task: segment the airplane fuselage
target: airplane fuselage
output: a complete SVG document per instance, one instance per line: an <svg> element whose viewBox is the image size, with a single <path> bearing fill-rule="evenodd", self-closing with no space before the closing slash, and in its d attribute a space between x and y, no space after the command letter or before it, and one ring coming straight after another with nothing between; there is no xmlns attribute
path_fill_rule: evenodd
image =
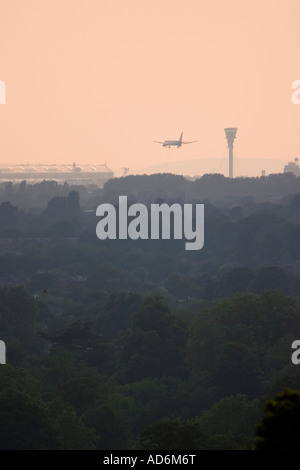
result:
<svg viewBox="0 0 300 470"><path fill-rule="evenodd" d="M182 146L182 144L187 144L196 142L197 141L193 141L187 142L182 140L183 134L183 132L182 131L179 140L165 140L164 142L160 141L153 141L156 143L162 144L163 147L167 147L169 148L172 146L177 146L178 148Z"/></svg>
<svg viewBox="0 0 300 470"><path fill-rule="evenodd" d="M166 140L163 144L164 147L176 146L179 147L183 144L182 143L181 141L171 140Z"/></svg>

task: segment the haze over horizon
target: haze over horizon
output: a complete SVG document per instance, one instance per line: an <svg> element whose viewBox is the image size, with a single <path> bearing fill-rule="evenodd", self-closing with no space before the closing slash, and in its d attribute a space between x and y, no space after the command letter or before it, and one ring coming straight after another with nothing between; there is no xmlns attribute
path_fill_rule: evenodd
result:
<svg viewBox="0 0 300 470"><path fill-rule="evenodd" d="M0 161L11 163L105 163L115 171L124 167L143 169L186 161L186 174L190 174L190 161L211 161L213 170L218 171L214 163L228 153L224 127L238 127L234 149L238 163L253 159L253 168L247 164L247 175L273 172L274 162L287 163L300 154L300 106L292 103L292 83L300 77L298 57L300 2L296 0L259 1L241 0L213 0L209 2L190 0L169 0L145 2L138 0L101 0L25 1L12 0L0 2L0 48L1 58L0 79L6 83L6 105L0 105ZM182 130L184 140L196 140L200 142L177 149L166 149L152 140L178 139ZM227 176L227 161L220 171ZM269 160L271 170L267 168L264 160Z"/></svg>
<svg viewBox="0 0 300 470"><path fill-rule="evenodd" d="M181 160L177 160L170 162L163 162L145 167L139 166L127 169L126 175L135 174L172 173L189 177L200 177L206 174L218 173L228 177L228 156L221 158L208 158ZM261 176L263 171L267 175L277 173L283 173L284 167L288 161L266 158L261 159L257 158L240 158L233 161L233 177L254 177ZM124 175L124 168L113 168L114 176L119 177Z"/></svg>

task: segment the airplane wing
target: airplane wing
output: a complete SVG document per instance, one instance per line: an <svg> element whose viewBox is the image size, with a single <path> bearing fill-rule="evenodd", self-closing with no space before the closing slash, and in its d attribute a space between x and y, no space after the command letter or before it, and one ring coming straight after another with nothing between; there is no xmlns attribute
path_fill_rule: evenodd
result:
<svg viewBox="0 0 300 470"><path fill-rule="evenodd" d="M152 141L156 143L164 144L164 142L156 141Z"/></svg>
<svg viewBox="0 0 300 470"><path fill-rule="evenodd" d="M182 144L188 144L197 142L199 141L191 141L187 142L182 142Z"/></svg>

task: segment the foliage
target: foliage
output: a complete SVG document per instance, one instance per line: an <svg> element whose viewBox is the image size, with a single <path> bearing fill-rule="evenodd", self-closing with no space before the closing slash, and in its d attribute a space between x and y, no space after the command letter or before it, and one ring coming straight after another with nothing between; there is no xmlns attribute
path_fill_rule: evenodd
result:
<svg viewBox="0 0 300 470"><path fill-rule="evenodd" d="M148 450L166 450L170 451L175 450L208 450L209 446L209 438L201 432L197 423L186 421L179 418L174 419L164 419L145 428L141 433L137 441L136 446L137 449Z"/></svg>
<svg viewBox="0 0 300 470"><path fill-rule="evenodd" d="M160 174L131 176L109 180L103 188L63 185L50 180L32 186L29 182L0 184L0 331L7 348L7 364L0 367L0 447L4 449L175 449L248 449L254 447L255 425L262 417L261 403L287 387L291 389L273 400L266 408L268 415L259 428L256 449L297 446L290 429L296 428L300 380L297 367L291 363L291 343L300 336L300 273L299 224L300 178L290 174L274 175L264 178L226 178L221 175L206 175L193 181L177 175ZM185 251L183 240L98 240L95 233L95 209L100 202L118 204L118 194L127 194L130 202L205 203L205 246L197 252Z"/></svg>
<svg viewBox="0 0 300 470"><path fill-rule="evenodd" d="M256 432L256 436L259 438L255 446L255 450L299 450L300 444L299 426L300 418L300 391L286 388L274 398L266 402L264 406L264 412L266 413L261 422L257 427Z"/></svg>

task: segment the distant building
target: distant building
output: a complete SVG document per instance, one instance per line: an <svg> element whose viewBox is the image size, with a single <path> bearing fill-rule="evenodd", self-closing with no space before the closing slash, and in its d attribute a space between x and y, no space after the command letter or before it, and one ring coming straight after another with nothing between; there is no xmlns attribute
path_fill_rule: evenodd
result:
<svg viewBox="0 0 300 470"><path fill-rule="evenodd" d="M296 176L300 176L299 159L295 157L294 162L290 162L286 165L285 165L284 169L284 173L290 172L296 175Z"/></svg>
<svg viewBox="0 0 300 470"><path fill-rule="evenodd" d="M66 182L71 185L87 185L92 184L102 188L107 180L113 178L114 174L106 165L106 163L101 165L82 165L78 166L74 163L71 165L56 164L48 165L41 164L33 165L28 164L22 165L16 165L0 164L0 183L9 181L16 183L26 180L27 183L38 183L45 180L50 181L55 181L62 185Z"/></svg>

